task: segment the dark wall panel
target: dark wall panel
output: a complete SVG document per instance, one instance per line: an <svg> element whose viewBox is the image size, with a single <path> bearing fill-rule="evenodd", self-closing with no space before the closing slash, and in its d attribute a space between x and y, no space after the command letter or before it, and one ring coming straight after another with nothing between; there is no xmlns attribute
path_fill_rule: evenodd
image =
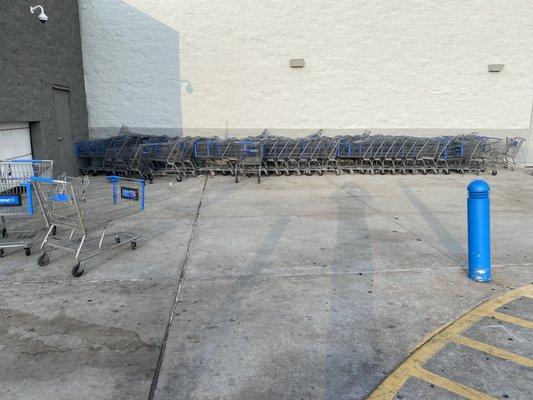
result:
<svg viewBox="0 0 533 400"><path fill-rule="evenodd" d="M53 87L64 87L70 90L72 136L75 141L88 136L87 115L79 23L78 4L77 0L41 0L32 4L42 4L49 19L47 24L43 25L29 10L30 2L18 0L0 0L0 121L31 121L33 153L35 158L48 158L58 160L60 156L57 138L53 96ZM62 167L70 173L76 172L77 165L69 165Z"/></svg>

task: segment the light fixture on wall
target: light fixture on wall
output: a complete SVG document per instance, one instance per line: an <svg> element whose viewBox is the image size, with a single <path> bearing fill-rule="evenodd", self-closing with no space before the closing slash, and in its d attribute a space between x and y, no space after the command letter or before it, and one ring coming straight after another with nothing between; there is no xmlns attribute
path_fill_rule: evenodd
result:
<svg viewBox="0 0 533 400"><path fill-rule="evenodd" d="M303 58L299 58L297 59L291 59L289 60L289 64L291 68L303 68L305 65L305 61Z"/></svg>
<svg viewBox="0 0 533 400"><path fill-rule="evenodd" d="M488 72L501 72L503 69L505 64L489 64L488 67Z"/></svg>
<svg viewBox="0 0 533 400"><path fill-rule="evenodd" d="M45 25L48 20L48 18L44 11L44 10L43 6L39 5L35 5L37 6L30 6L30 11L33 15L39 7L41 11L38 17L41 23Z"/></svg>

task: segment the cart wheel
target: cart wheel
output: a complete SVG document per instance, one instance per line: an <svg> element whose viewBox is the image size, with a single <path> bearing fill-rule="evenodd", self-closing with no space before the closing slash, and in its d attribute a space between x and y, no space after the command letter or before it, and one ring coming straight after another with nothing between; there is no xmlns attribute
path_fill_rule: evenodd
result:
<svg viewBox="0 0 533 400"><path fill-rule="evenodd" d="M444 169L443 172L445 175L450 175L450 170L448 169Z"/></svg>
<svg viewBox="0 0 533 400"><path fill-rule="evenodd" d="M50 259L50 255L45 252L43 254L39 256L37 260L37 264L41 267L48 265Z"/></svg>
<svg viewBox="0 0 533 400"><path fill-rule="evenodd" d="M280 176L282 173L280 171L276 171L275 174L276 176Z"/></svg>
<svg viewBox="0 0 533 400"><path fill-rule="evenodd" d="M137 245L136 241L132 241L130 244L132 250L136 250L137 246Z"/></svg>
<svg viewBox="0 0 533 400"><path fill-rule="evenodd" d="M299 169L297 172L296 170L296 175L299 176L303 175L302 174L302 173Z"/></svg>
<svg viewBox="0 0 533 400"><path fill-rule="evenodd" d="M406 174L406 170L404 169L400 169L400 173L401 175L405 175Z"/></svg>
<svg viewBox="0 0 533 400"><path fill-rule="evenodd" d="M338 175L342 174L341 173L341 171L342 170L339 169L335 170L335 174Z"/></svg>
<svg viewBox="0 0 533 400"><path fill-rule="evenodd" d="M25 254L26 256L30 256L31 254L31 249L30 247L26 247L24 248Z"/></svg>
<svg viewBox="0 0 533 400"><path fill-rule="evenodd" d="M181 175L178 175L176 179L177 182L181 182L182 180L182 179Z"/></svg>
<svg viewBox="0 0 533 400"><path fill-rule="evenodd" d="M320 177L321 176L324 174L324 171L322 170L318 170L317 173Z"/></svg>
<svg viewBox="0 0 533 400"><path fill-rule="evenodd" d="M288 171L285 171L286 176L290 176L290 171L286 170Z"/></svg>
<svg viewBox="0 0 533 400"><path fill-rule="evenodd" d="M0 258L1 258L5 257L5 253L4 249L0 249Z"/></svg>
<svg viewBox="0 0 533 400"><path fill-rule="evenodd" d="M149 184L153 184L154 178L153 180L153 176L150 176L148 180Z"/></svg>
<svg viewBox="0 0 533 400"><path fill-rule="evenodd" d="M84 269L82 267L80 270L81 264L78 262L71 270L71 274L75 277L80 277L84 273Z"/></svg>
<svg viewBox="0 0 533 400"><path fill-rule="evenodd" d="M4 239L7 235L7 229L5 228L3 228L1 232L2 239L3 237Z"/></svg>
<svg viewBox="0 0 533 400"><path fill-rule="evenodd" d="M368 170L368 172L369 175L374 175L375 173L376 172L372 169Z"/></svg>
<svg viewBox="0 0 533 400"><path fill-rule="evenodd" d="M51 232L51 236L55 236L57 233L57 227L54 225Z"/></svg>
<svg viewBox="0 0 533 400"><path fill-rule="evenodd" d="M391 168L390 173L391 175L395 175L396 174L396 170L392 169Z"/></svg>
<svg viewBox="0 0 533 400"><path fill-rule="evenodd" d="M354 175L355 173L356 172L352 169L350 169L349 172L350 175Z"/></svg>
<svg viewBox="0 0 533 400"><path fill-rule="evenodd" d="M427 170L423 169L424 170L421 170L422 175L427 175Z"/></svg>
<svg viewBox="0 0 533 400"><path fill-rule="evenodd" d="M412 169L411 172L412 175L417 175L418 174L418 170Z"/></svg>
<svg viewBox="0 0 533 400"><path fill-rule="evenodd" d="M116 244L120 244L121 242L121 240L119 236L116 236L115 238L115 242Z"/></svg>
<svg viewBox="0 0 533 400"><path fill-rule="evenodd" d="M379 172L381 175L385 175L386 173L387 172L383 169L380 169Z"/></svg>
<svg viewBox="0 0 533 400"><path fill-rule="evenodd" d="M215 176L215 172L214 171L210 171L210 175L213 176Z"/></svg>
<svg viewBox="0 0 533 400"><path fill-rule="evenodd" d="M493 176L496 176L497 174L497 170L493 170L492 173Z"/></svg>
<svg viewBox="0 0 533 400"><path fill-rule="evenodd" d="M481 176L483 172L480 170L479 170L475 173L479 176Z"/></svg>
<svg viewBox="0 0 533 400"><path fill-rule="evenodd" d="M235 175L235 183L238 183L239 181L239 176L237 175Z"/></svg>

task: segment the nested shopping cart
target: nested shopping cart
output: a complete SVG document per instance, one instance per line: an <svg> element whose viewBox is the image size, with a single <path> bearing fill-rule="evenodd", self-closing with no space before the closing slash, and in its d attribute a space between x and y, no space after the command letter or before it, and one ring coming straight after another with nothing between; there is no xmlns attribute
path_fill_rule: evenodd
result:
<svg viewBox="0 0 533 400"><path fill-rule="evenodd" d="M41 245L42 252L37 261L39 266L45 266L49 263L51 250L57 249L73 252L77 261L71 270L72 276L79 277L84 273L82 262L123 245L128 245L135 251L140 234L132 232L118 232L108 233L108 227L113 221L143 211L145 203L145 180L119 177L115 176L92 178L85 176L81 178L75 177L63 177L61 181L44 178L32 178L32 182L43 213L50 226Z"/></svg>
<svg viewBox="0 0 533 400"><path fill-rule="evenodd" d="M239 179L239 175L249 176L257 176L257 182L260 183L263 173L267 173L266 169L263 171L263 155L264 149L262 140L257 138L248 138L237 141L237 161L235 167L235 180L237 183Z"/></svg>
<svg viewBox="0 0 533 400"><path fill-rule="evenodd" d="M31 180L32 176L52 177L53 161L45 160L13 160L0 162L0 257L4 257L6 248L24 248L26 256L31 256L31 246L44 232L46 224L37 208L33 195Z"/></svg>

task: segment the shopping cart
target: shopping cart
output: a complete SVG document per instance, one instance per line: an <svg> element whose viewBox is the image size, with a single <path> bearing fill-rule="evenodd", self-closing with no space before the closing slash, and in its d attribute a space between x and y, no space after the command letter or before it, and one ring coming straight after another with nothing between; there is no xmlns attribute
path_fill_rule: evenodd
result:
<svg viewBox="0 0 533 400"><path fill-rule="evenodd" d="M0 257L4 257L6 248L24 248L26 256L30 256L32 243L44 232L46 225L35 204L32 187L30 180L33 176L52 177L53 161L43 160L14 160L1 162L0 163Z"/></svg>
<svg viewBox="0 0 533 400"><path fill-rule="evenodd" d="M261 140L256 138L249 138L238 141L237 160L235 167L235 180L237 183L239 179L239 175L249 176L256 175L257 177L257 182L261 183L262 173L267 173L267 171L263 169L263 144Z"/></svg>
<svg viewBox="0 0 533 400"><path fill-rule="evenodd" d="M131 232L120 232L108 233L108 228L111 222L144 210L145 200L145 185L144 180L119 177L115 176L92 178L86 176L81 178L65 177L61 180L55 180L44 178L32 178L35 192L46 219L50 226L41 245L42 252L37 261L39 266L46 266L49 262L51 249L61 249L75 253L76 263L71 271L73 276L80 277L84 271L82 262L123 245L129 244L134 251L141 235ZM57 227L56 235L52 234Z"/></svg>

